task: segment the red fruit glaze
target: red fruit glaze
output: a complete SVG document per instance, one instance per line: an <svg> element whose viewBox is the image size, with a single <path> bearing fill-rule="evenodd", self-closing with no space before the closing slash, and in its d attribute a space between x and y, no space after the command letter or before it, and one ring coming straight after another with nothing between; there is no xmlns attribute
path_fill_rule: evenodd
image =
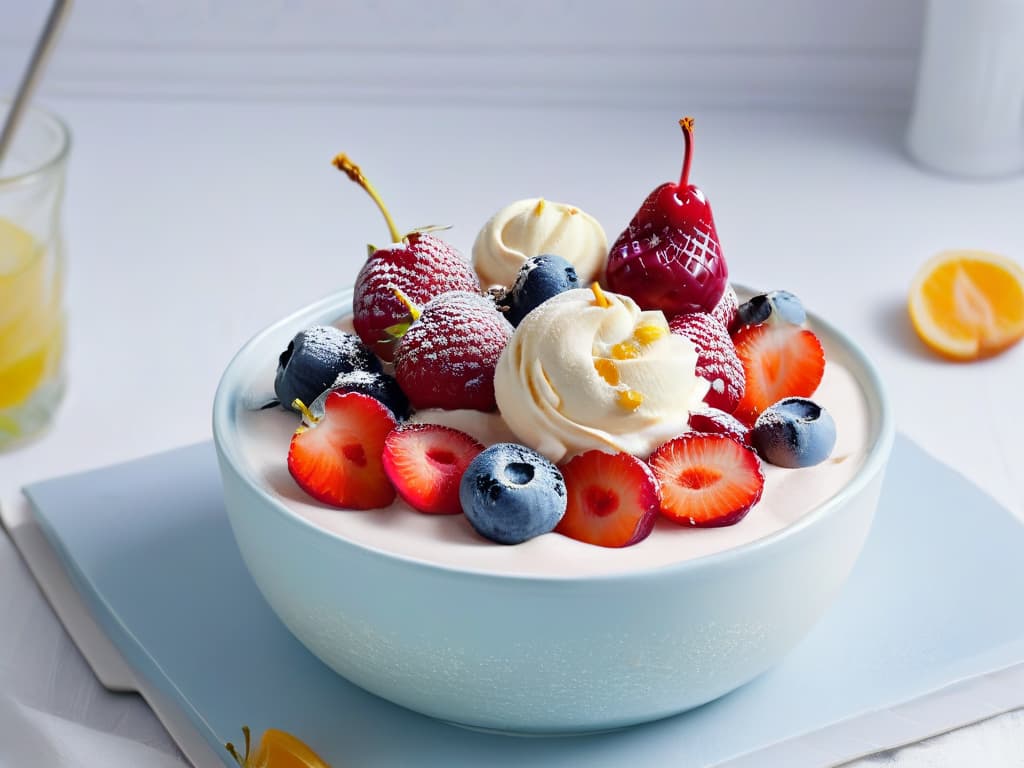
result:
<svg viewBox="0 0 1024 768"><path fill-rule="evenodd" d="M701 433L723 434L733 438L746 445L749 444L749 428L733 416L721 410L711 407L691 412L688 421L690 428L696 432Z"/></svg>
<svg viewBox="0 0 1024 768"><path fill-rule="evenodd" d="M300 487L316 500L332 506L353 509L373 509L388 506L394 500L395 492L385 474L381 459L385 439L396 423L390 410L374 398L357 393L334 392L327 397L324 404L324 413L316 424L299 428L291 439L287 462L289 471Z"/></svg>
<svg viewBox="0 0 1024 768"><path fill-rule="evenodd" d="M567 497L566 512L555 530L573 539L606 547L623 547L638 543L650 534L660 508L660 490L652 471L644 462L627 453L609 454L594 449L577 456L560 468L565 482Z"/></svg>
<svg viewBox="0 0 1024 768"><path fill-rule="evenodd" d="M751 427L761 412L781 399L788 397L811 397L821 382L825 367L825 356L820 342L813 332L787 323L766 322L755 326L745 326L736 333L734 340L737 355L743 367L745 380L744 394L732 415Z"/></svg>
<svg viewBox="0 0 1024 768"><path fill-rule="evenodd" d="M394 357L396 379L414 409L434 408L451 409L465 408L486 411L495 411L494 372L499 357L514 329L497 309L492 299L475 293L451 292L436 298L423 307L421 316L412 324L399 342Z"/></svg>
<svg viewBox="0 0 1024 768"><path fill-rule="evenodd" d="M429 514L455 514L463 512L459 497L459 486L463 473L484 446L466 433L442 425L417 423L397 426L386 438L382 458L385 472L401 498L415 510Z"/></svg>
<svg viewBox="0 0 1024 768"><path fill-rule="evenodd" d="M708 313L693 313L675 316L670 323L671 332L689 339L694 345L698 354L696 374L709 382L711 386L704 400L709 406L731 413L739 402L744 392L744 370L738 358L731 338L725 326Z"/></svg>
<svg viewBox="0 0 1024 768"><path fill-rule="evenodd" d="M402 242L378 249L369 257L356 278L353 302L353 326L360 339L385 361L393 360L396 341L386 332L389 327L409 321L409 311L395 296L393 287L398 287L412 302L422 305L448 291L479 292L479 282L471 266L458 251L441 239L427 234L412 233Z"/></svg>
<svg viewBox="0 0 1024 768"><path fill-rule="evenodd" d="M628 226L611 246L606 269L606 283L611 290L631 296L643 309L660 309L668 316L683 313L712 312L722 296L728 282L728 269L722 253L710 206L700 189L688 183L692 140L692 118L679 121L685 136L685 157L680 182L663 184L650 193Z"/></svg>
<svg viewBox="0 0 1024 768"><path fill-rule="evenodd" d="M725 435L688 433L663 444L648 459L662 489L662 516L679 524L697 527L720 527L734 524L743 518L752 506L760 500L763 491L764 477L759 458L752 449Z"/></svg>

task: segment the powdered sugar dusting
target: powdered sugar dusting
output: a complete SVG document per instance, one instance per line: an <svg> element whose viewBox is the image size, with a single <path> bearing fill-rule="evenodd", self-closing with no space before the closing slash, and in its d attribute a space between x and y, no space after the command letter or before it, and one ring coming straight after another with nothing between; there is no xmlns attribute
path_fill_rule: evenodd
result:
<svg viewBox="0 0 1024 768"><path fill-rule="evenodd" d="M710 382L711 387L704 401L710 406L731 413L743 396L745 381L744 370L728 332L722 324L710 314L702 313L677 315L670 323L670 330L689 339L694 345L698 354L696 373Z"/></svg>
<svg viewBox="0 0 1024 768"><path fill-rule="evenodd" d="M469 263L457 250L439 238L424 234L413 234L408 237L408 246L396 244L389 248L377 250L365 263L357 276L353 301L355 329L360 338L387 361L393 357L393 347L386 332L389 327L408 320L408 310L394 294L394 288L398 288L413 302L421 305L448 291L479 291L479 284L476 275Z"/></svg>
<svg viewBox="0 0 1024 768"><path fill-rule="evenodd" d="M731 330L736 318L736 315L739 305L738 297L733 287L728 285L721 298L710 314L723 325L727 329Z"/></svg>
<svg viewBox="0 0 1024 768"><path fill-rule="evenodd" d="M395 353L396 378L416 408L470 408L487 411L496 409L494 397L494 370L499 357L512 335L512 327L498 311L490 297L466 292L452 292L439 297L426 305L419 320L411 326L399 343Z"/></svg>

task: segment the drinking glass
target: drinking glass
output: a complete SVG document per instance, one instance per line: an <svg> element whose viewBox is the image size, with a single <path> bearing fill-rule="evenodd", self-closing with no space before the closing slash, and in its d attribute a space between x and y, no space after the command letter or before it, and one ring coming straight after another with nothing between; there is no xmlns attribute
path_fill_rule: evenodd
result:
<svg viewBox="0 0 1024 768"><path fill-rule="evenodd" d="M65 253L61 227L61 213L70 140L68 129L58 117L37 108L27 111L0 169L0 451L39 433L50 423L63 395L65 384L64 350L66 322L63 299ZM5 118L10 102L0 101L0 123Z"/></svg>

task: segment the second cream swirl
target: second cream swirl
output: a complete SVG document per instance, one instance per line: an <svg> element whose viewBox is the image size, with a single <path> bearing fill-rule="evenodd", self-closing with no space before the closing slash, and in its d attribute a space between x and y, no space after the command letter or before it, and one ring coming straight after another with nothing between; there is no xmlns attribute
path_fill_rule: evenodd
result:
<svg viewBox="0 0 1024 768"><path fill-rule="evenodd" d="M556 463L586 450L624 451L643 458L665 441L688 430L689 411L699 407L709 384L695 373L697 354L690 340L670 333L667 322L660 311L643 311L628 297L606 292L602 299L589 289L576 289L559 294L532 311L519 325L496 365L495 390L498 406L505 421L519 439Z"/></svg>

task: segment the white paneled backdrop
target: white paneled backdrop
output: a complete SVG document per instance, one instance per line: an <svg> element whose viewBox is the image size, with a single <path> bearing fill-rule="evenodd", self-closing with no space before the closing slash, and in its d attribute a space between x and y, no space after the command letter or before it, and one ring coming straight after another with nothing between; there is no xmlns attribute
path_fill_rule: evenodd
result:
<svg viewBox="0 0 1024 768"><path fill-rule="evenodd" d="M78 0L65 40L46 83L46 95L62 98L120 98L279 99L384 102L401 97L405 102L616 104L625 109L683 100L696 106L766 106L844 109L906 109L912 89L925 0L719 0L715 2L688 0L518 0L509 3L466 0L390 0ZM10 89L48 4L47 0L0 0L0 91Z"/></svg>
<svg viewBox="0 0 1024 768"><path fill-rule="evenodd" d="M1006 382L1022 380L1020 357L1004 356L977 367L948 367L923 354L904 318L904 291L915 264L942 247L971 245L1018 255L1024 251L1021 206L1024 178L968 185L929 176L910 165L898 148L911 101L926 0L77 0L70 24L44 83L42 99L70 121L76 133L67 207L72 387L51 436L0 461L0 495L27 480L108 463L208 437L207 403L225 360L254 329L353 279L366 241L383 231L375 212L326 162L340 148L352 152L371 172L406 225L437 221L455 224L453 242L467 248L476 229L501 203L539 194L578 202L616 232L650 185L678 167L680 147L671 129L680 113L701 111L699 182L709 188L735 273L754 285L784 284L802 295L832 295L825 314L865 344L888 378L902 429L1020 514L1024 501L1019 465L1020 410L1001 409ZM163 732L138 701L102 692L24 573L21 581L0 582L0 596L27 596L35 623L0 622L0 648L32 645L1 692L72 720L68 733L84 725L171 749ZM857 764L917 768L1024 765L1024 713L1019 713ZM51 0L0 0L0 97L15 85ZM111 431L109 407L113 380L121 414L148 414L160 403L157 427ZM630 149L611 182L598 163L617 146ZM499 105L568 105L570 109L498 110ZM442 155L421 174L407 171L432 152Z"/></svg>

